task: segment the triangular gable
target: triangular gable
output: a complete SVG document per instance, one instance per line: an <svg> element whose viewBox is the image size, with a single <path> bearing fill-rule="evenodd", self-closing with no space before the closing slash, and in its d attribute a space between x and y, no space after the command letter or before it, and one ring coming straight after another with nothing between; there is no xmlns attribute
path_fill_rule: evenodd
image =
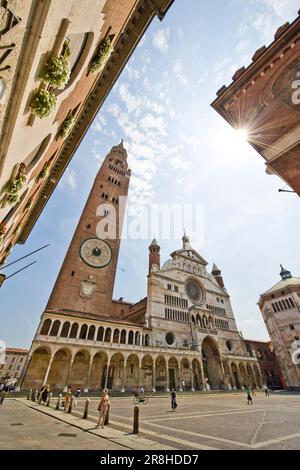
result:
<svg viewBox="0 0 300 470"><path fill-rule="evenodd" d="M183 249L177 250L171 254L172 259L176 259L176 257L180 257L185 259L189 261L197 262L204 266L208 266L208 262L202 257L192 248L188 249Z"/></svg>

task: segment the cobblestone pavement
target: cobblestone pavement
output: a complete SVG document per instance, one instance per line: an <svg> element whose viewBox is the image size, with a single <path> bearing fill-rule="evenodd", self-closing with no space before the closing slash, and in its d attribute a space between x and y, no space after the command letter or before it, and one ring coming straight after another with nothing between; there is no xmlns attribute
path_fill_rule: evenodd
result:
<svg viewBox="0 0 300 470"><path fill-rule="evenodd" d="M201 449L205 448L222 449L300 449L300 394L274 393L268 398L261 392L257 392L253 399L253 405L247 405L245 393L219 394L202 394L178 395L178 407L175 413L170 410L170 398L149 398L148 404L140 406L140 431L147 437L178 449ZM112 398L111 419L114 426L128 431L132 430L133 403L131 398ZM97 410L98 400L91 399L90 406L90 416L97 417ZM77 412L82 410L84 399L78 403Z"/></svg>
<svg viewBox="0 0 300 470"><path fill-rule="evenodd" d="M0 408L0 425L1 431L0 450L39 450L37 449L45 450L52 449L61 450L65 449L74 450L86 449L93 450L110 450L114 449L119 450L126 449L121 445L110 442L100 437L93 435L64 422L35 411L14 400L7 399Z"/></svg>
<svg viewBox="0 0 300 470"><path fill-rule="evenodd" d="M90 397L89 420L82 420L85 398L79 399L71 415L54 409L55 402L48 408L23 400L22 403L8 399L0 410L0 421L3 439L0 445L1 449L62 449L171 449L290 449L300 449L300 394L276 393L266 398L263 393L258 392L253 400L253 405L247 405L245 393L194 394L184 395L178 394L178 407L175 413L170 410L170 400L167 396L149 398L148 404L140 406L140 432L138 436L132 434L133 416L133 398L111 398L110 425L103 430L93 431L98 416L97 409L99 399ZM61 434L76 434L76 438L69 436L57 436ZM43 415L48 412L51 416ZM36 409L42 412L37 414ZM34 410L27 407L32 406Z"/></svg>

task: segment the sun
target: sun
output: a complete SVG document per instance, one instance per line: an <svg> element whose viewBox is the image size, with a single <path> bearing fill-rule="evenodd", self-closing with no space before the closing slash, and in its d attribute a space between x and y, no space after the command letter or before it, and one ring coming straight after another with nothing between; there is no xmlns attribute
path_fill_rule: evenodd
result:
<svg viewBox="0 0 300 470"><path fill-rule="evenodd" d="M242 128L240 129L233 129L233 131L235 134L235 136L236 140L242 143L244 143L248 141L249 135L247 130Z"/></svg>

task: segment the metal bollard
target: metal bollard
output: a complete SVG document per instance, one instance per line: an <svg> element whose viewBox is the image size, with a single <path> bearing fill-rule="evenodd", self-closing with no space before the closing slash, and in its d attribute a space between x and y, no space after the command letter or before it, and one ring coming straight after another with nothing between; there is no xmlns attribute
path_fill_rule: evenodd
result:
<svg viewBox="0 0 300 470"><path fill-rule="evenodd" d="M104 422L105 427L107 425L109 425L109 414L110 408L109 406L105 415Z"/></svg>
<svg viewBox="0 0 300 470"><path fill-rule="evenodd" d="M83 419L87 419L88 418L88 414L89 402L90 402L89 398L87 398L85 404L84 412L83 417Z"/></svg>
<svg viewBox="0 0 300 470"><path fill-rule="evenodd" d="M54 409L58 410L60 409L61 403L62 394L59 394L58 398L57 399L56 408Z"/></svg>
<svg viewBox="0 0 300 470"><path fill-rule="evenodd" d="M50 393L49 393L46 404L47 407L51 406L50 405L52 396L52 392Z"/></svg>
<svg viewBox="0 0 300 470"><path fill-rule="evenodd" d="M73 396L71 396L70 399L69 408L68 406L68 411L66 412L71 413L72 412L73 398Z"/></svg>
<svg viewBox="0 0 300 470"><path fill-rule="evenodd" d="M135 405L134 408L134 412L133 429L133 433L138 433L139 431L139 405Z"/></svg>
<svg viewBox="0 0 300 470"><path fill-rule="evenodd" d="M30 389L28 395L27 396L27 400L30 400L31 399L32 389Z"/></svg>
<svg viewBox="0 0 300 470"><path fill-rule="evenodd" d="M31 399L34 403L36 398L36 393L33 389L31 396Z"/></svg>

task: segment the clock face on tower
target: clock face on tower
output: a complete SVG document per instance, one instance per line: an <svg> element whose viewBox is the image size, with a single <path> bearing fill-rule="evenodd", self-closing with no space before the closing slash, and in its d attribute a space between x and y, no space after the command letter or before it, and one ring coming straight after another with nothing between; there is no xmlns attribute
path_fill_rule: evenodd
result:
<svg viewBox="0 0 300 470"><path fill-rule="evenodd" d="M94 268L101 268L107 266L111 262L112 256L112 252L111 248L107 242L96 237L92 237L83 241L80 247L80 255L82 260L88 265Z"/></svg>

